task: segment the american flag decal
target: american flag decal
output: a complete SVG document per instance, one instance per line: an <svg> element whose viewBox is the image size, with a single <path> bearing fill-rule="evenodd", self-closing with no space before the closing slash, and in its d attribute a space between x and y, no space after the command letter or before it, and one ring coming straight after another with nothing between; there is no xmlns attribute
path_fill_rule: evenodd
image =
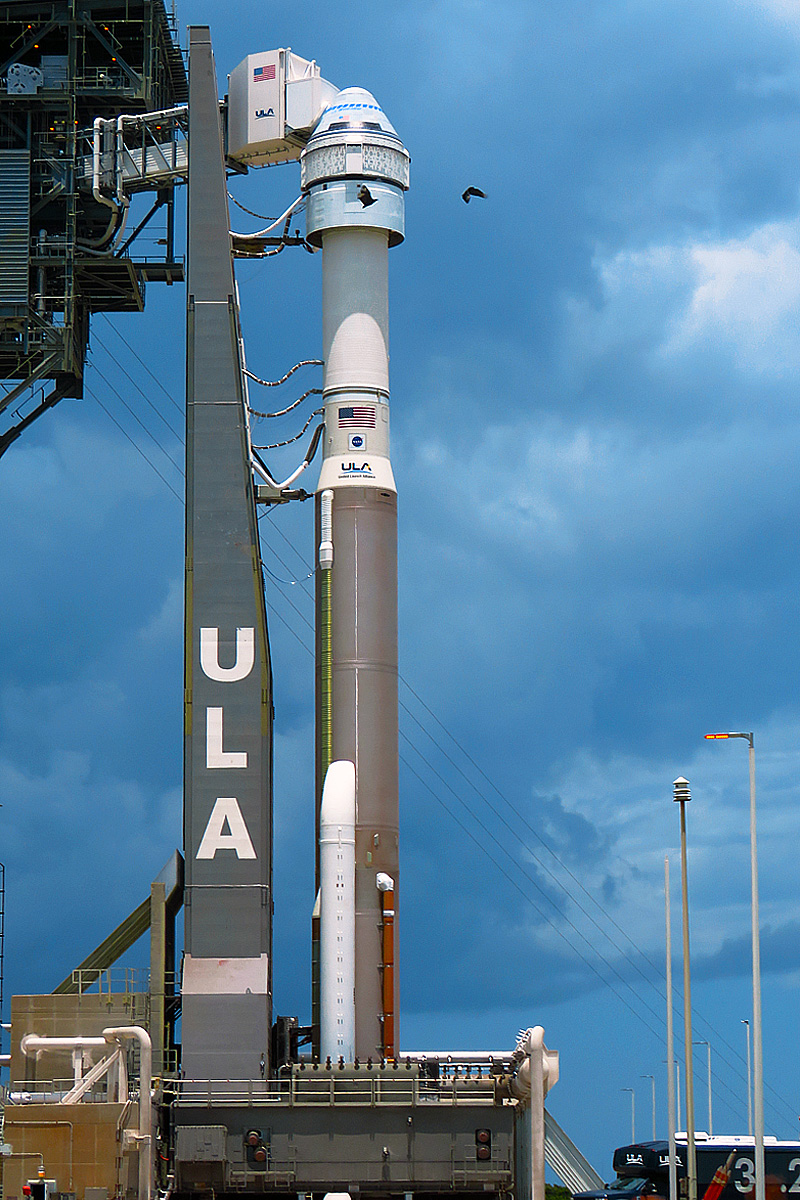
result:
<svg viewBox="0 0 800 1200"><path fill-rule="evenodd" d="M344 429L360 427L375 428L376 423L375 408L367 406L354 406L352 407L340 407L338 411L338 422L339 428Z"/></svg>
<svg viewBox="0 0 800 1200"><path fill-rule="evenodd" d="M276 78L276 68L275 64L254 68L254 82L259 82L273 80Z"/></svg>

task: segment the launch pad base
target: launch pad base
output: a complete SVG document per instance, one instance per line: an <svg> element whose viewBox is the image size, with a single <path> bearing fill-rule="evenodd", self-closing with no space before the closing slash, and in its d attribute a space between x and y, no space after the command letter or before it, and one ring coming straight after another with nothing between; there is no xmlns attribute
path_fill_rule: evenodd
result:
<svg viewBox="0 0 800 1200"><path fill-rule="evenodd" d="M374 1197L405 1196L425 1197L456 1192L504 1195L514 1187L517 1138L525 1137L530 1121L518 1121L520 1105L503 1098L503 1076L433 1079L422 1076L416 1064L399 1063L370 1068L298 1066L286 1078L245 1083L223 1095L210 1085L205 1095L194 1091L197 1084L186 1082L171 1111L175 1150L175 1191L181 1196L211 1189L215 1195L248 1192L275 1195L338 1192Z"/></svg>

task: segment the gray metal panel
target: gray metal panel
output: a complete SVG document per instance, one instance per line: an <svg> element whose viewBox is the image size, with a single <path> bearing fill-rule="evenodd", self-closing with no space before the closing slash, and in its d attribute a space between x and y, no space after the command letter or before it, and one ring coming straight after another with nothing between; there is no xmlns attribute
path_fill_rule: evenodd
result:
<svg viewBox="0 0 800 1200"><path fill-rule="evenodd" d="M271 1188L290 1181L298 1190L347 1191L352 1182L377 1191L485 1191L508 1190L513 1182L515 1106L482 1105L438 1106L433 1098L429 1105L351 1108L344 1106L214 1108L214 1116L228 1127L228 1185ZM269 1155L263 1171L247 1165L243 1136L251 1127L259 1130ZM476 1156L475 1129L491 1129L491 1161L479 1162ZM202 1110L195 1113L178 1107L175 1118L178 1129L202 1118Z"/></svg>
<svg viewBox="0 0 800 1200"><path fill-rule="evenodd" d="M176 1159L180 1162L202 1161L207 1162L223 1162L227 1156L227 1128L221 1125L192 1127L179 1127L177 1131L176 1150Z"/></svg>
<svg viewBox="0 0 800 1200"><path fill-rule="evenodd" d="M27 306L29 298L30 185L30 154L28 150L0 150L0 305Z"/></svg>
<svg viewBox="0 0 800 1200"><path fill-rule="evenodd" d="M272 692L266 617L251 470L249 465L224 168L215 70L207 28L190 29L190 141L188 267L189 288L187 398L185 753L184 830L186 863L184 1000L182 1028L184 1075L198 1079L258 1078L262 1054L268 1057L271 1010L266 963L271 965L272 783ZM200 630L215 630L213 652L203 660ZM253 637L253 659L248 658L246 639ZM260 974L267 982L253 986Z"/></svg>

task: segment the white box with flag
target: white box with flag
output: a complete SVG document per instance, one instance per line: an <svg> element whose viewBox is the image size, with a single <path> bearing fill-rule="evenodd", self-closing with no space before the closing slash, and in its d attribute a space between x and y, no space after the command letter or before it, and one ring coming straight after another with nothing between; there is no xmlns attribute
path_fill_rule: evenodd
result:
<svg viewBox="0 0 800 1200"><path fill-rule="evenodd" d="M297 159L325 107L338 92L338 88L321 78L317 64L292 53L289 49L277 49L247 56L229 75L228 122L228 157L247 165L265 165Z"/></svg>

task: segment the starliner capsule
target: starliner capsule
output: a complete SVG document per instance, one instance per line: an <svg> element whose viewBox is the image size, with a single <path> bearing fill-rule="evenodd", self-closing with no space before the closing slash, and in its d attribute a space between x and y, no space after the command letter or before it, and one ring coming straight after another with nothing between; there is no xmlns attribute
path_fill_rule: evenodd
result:
<svg viewBox="0 0 800 1200"><path fill-rule="evenodd" d="M385 961L395 938L386 936L380 876L394 879L394 911L398 898L397 515L396 489L389 456L388 291L388 249L404 238L404 191L408 188L409 154L372 94L359 87L341 91L326 109L301 157L302 185L306 195L307 239L323 251L324 455L317 492L316 770L317 822L326 772L333 761L354 763L356 784L355 884L355 1055L363 1058L395 1055L398 979L393 962Z"/></svg>

